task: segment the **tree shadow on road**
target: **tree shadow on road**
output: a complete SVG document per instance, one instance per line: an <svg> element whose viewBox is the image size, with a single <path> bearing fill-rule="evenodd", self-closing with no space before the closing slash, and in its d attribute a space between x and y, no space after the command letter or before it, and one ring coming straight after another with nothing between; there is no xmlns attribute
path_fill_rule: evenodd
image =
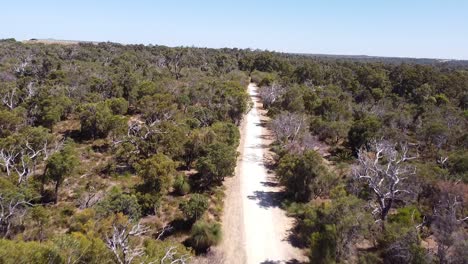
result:
<svg viewBox="0 0 468 264"><path fill-rule="evenodd" d="M261 264L304 264L309 262L302 262L295 259L290 259L292 260L285 261L281 261L267 260L260 263Z"/></svg>
<svg viewBox="0 0 468 264"><path fill-rule="evenodd" d="M258 201L258 205L262 208L268 208L281 207L282 201L284 200L285 194L284 192L276 192L260 191L256 191L255 190L254 195L250 195L247 197L251 200L254 200Z"/></svg>

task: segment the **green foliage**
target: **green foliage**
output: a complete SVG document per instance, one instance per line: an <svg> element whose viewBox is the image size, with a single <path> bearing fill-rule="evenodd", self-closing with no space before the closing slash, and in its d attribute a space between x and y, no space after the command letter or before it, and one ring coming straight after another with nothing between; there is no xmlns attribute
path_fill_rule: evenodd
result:
<svg viewBox="0 0 468 264"><path fill-rule="evenodd" d="M309 151L301 155L287 154L280 159L277 171L277 174L282 184L284 184L289 195L296 201L306 202L314 196L318 196L328 191L333 183L333 175L331 174L323 163L322 157L316 151Z"/></svg>
<svg viewBox="0 0 468 264"><path fill-rule="evenodd" d="M122 213L128 216L133 219L139 219L141 215L141 208L139 204L135 195L127 194L123 193L122 190L117 187L112 187L107 194L105 198L96 205L96 209L99 214L105 217L118 213Z"/></svg>
<svg viewBox="0 0 468 264"><path fill-rule="evenodd" d="M91 238L79 233L74 233L70 234L57 236L51 241L41 243L33 241L28 242L0 239L0 262L5 264L22 263L38 263L36 264L49 263L108 263L111 254L105 245L103 241L97 238Z"/></svg>
<svg viewBox="0 0 468 264"><path fill-rule="evenodd" d="M300 83L305 83L303 82L309 81L313 82L315 84L320 84L323 77L323 73L319 65L315 63L304 63L304 64L296 68L294 72L294 76L296 80Z"/></svg>
<svg viewBox="0 0 468 264"><path fill-rule="evenodd" d="M397 224L401 227L402 226L406 226L408 227L416 225L422 222L422 217L420 211L414 206L407 206L398 209L396 214L389 215L388 220L388 222Z"/></svg>
<svg viewBox="0 0 468 264"><path fill-rule="evenodd" d="M358 239L363 237L366 231L366 227L371 224L371 216L365 213L363 210L365 202L351 195L347 195L340 186L334 192L334 200L330 203L323 203L320 205L305 205L290 209L294 215L300 219L296 231L300 239L304 240L308 245L310 249L310 260L319 263L340 263L348 259L352 253Z"/></svg>
<svg viewBox="0 0 468 264"><path fill-rule="evenodd" d="M189 242L192 248L198 251L204 252L205 251L212 246L216 245L220 243L222 238L222 229L220 223L210 223L200 220L195 223L192 228L190 234Z"/></svg>
<svg viewBox="0 0 468 264"><path fill-rule="evenodd" d="M84 136L92 138L103 138L107 136L113 127L114 123L113 115L110 109L106 104L102 103L91 103L89 104L85 104L80 107L80 111L81 131Z"/></svg>
<svg viewBox="0 0 468 264"><path fill-rule="evenodd" d="M384 250L383 257L384 263L401 263L422 264L426 264L432 263L428 258L427 254L424 249L420 245L420 240L415 230L411 230L397 238L393 242L388 244Z"/></svg>
<svg viewBox="0 0 468 264"><path fill-rule="evenodd" d="M107 99L105 102L110 109L113 114L116 115L125 115L128 111L129 103L123 98L110 98L112 99Z"/></svg>
<svg viewBox="0 0 468 264"><path fill-rule="evenodd" d="M204 180L206 186L220 185L225 178L233 175L236 164L237 153L234 147L221 143L213 143L207 147L206 154L199 158L197 165L197 169L202 176Z"/></svg>
<svg viewBox="0 0 468 264"><path fill-rule="evenodd" d="M54 247L59 253L63 263L75 262L76 263L108 263L111 257L111 253L105 244L101 239L87 236L81 233L72 233L70 234L58 235L53 239Z"/></svg>
<svg viewBox="0 0 468 264"><path fill-rule="evenodd" d="M237 147L238 144L240 139L240 134L239 130L234 124L225 122L215 122L211 127L213 132L215 133L216 141L226 144L233 147Z"/></svg>
<svg viewBox="0 0 468 264"><path fill-rule="evenodd" d="M375 139L378 135L378 133L382 125L380 121L377 117L370 116L356 121L352 125L348 134L348 139L350 147L355 151L359 149L360 147L365 146L371 141L369 140Z"/></svg>
<svg viewBox="0 0 468 264"><path fill-rule="evenodd" d="M359 256L358 263L359 264L383 264L383 260L376 254L371 252L367 252Z"/></svg>
<svg viewBox="0 0 468 264"><path fill-rule="evenodd" d="M192 255L192 252L187 249L182 245L174 242L168 241L163 241L151 239L146 239L144 242L144 252L146 256L148 262L157 261L155 262L159 263L166 253L171 247L175 247L176 255L175 253L174 258L188 257Z"/></svg>
<svg viewBox="0 0 468 264"><path fill-rule="evenodd" d="M47 161L45 172L43 177L45 177L46 181L50 180L55 183L55 203L58 199L58 190L66 178L70 176L78 165L79 161L75 149L75 147L71 141L67 141L59 152L54 153Z"/></svg>
<svg viewBox="0 0 468 264"><path fill-rule="evenodd" d="M223 178L233 173L239 136L236 126L249 108L249 97L245 89L248 79L261 85L281 84L281 92L267 110L271 118L288 111L311 121L303 126L299 137L277 146L283 177L288 193L305 201L314 196L320 196L327 203L321 208L309 204L297 206L298 234L307 244L315 262L349 262L382 263L380 256L385 256L385 263L425 263L427 253L419 245L421 241L412 227L421 222L420 215L431 216L435 201L439 201L437 187L449 181L468 181L466 150L468 146L467 125L468 96L466 92L468 77L467 64L461 61L439 62L427 60L378 58L349 58L345 60L239 49L171 48L160 46L122 45L110 43L70 45L43 45L4 40L0 42L0 92L4 97L0 105L0 151L13 159L0 159L0 193L5 204L19 199L33 203L48 202L48 189L40 194L41 184L50 181L61 186L69 171L68 158L48 154L56 145L56 138L78 137L79 121L83 138L102 139L92 152L87 140L73 147L77 156L84 159L80 173L83 177L69 177L66 184L67 202L58 208L47 204L31 206L26 204L8 221L12 228L7 237L43 242L1 241L0 258L1 263L54 263L67 262L86 263L104 263L112 258L96 234L102 234L110 225L108 216L120 211L130 215L154 214L162 201L169 201L161 207L173 209L180 200L165 197L173 187L176 193L183 195L191 188L199 192L221 183ZM365 239L378 242L375 249L357 252L344 238L356 241L349 231L355 227L351 216L367 213L370 209L353 205L356 197L348 196L349 204L342 200L343 191L329 193L331 185L347 185L354 194L355 183L350 180L350 167L340 168L336 161L353 162L352 152L366 145L371 139L383 137L393 142L406 141L418 146L418 159L411 161L418 173L409 179L412 192L418 195L418 200L394 204L395 211L390 213L383 232L370 232ZM74 209L75 199L102 195L103 188L88 189L81 196L80 188L85 180L103 176L107 185L125 186L125 192L110 190L95 209ZM149 240L144 255L139 261L157 261L171 243ZM304 158L305 154L297 154L318 147L342 179L325 172L318 158ZM182 160L188 169L194 166L201 172L188 181L175 169ZM221 188L213 188L215 195L210 217L219 217ZM374 229L363 216L360 226L354 229L359 236ZM453 257L463 251L463 242L450 249ZM133 175L135 168L140 177L107 177L111 174ZM98 170L95 164L110 164L112 171ZM436 233L432 226L422 228L423 232ZM27 175L22 181L18 178L23 168ZM171 221L171 214L159 216L166 221ZM458 233L448 232L446 237L458 237ZM133 130L128 133L128 124L135 125ZM300 183L311 178L310 185ZM153 158L165 154L167 158ZM42 171L50 166L51 172ZM366 200L370 195L361 195Z"/></svg>
<svg viewBox="0 0 468 264"><path fill-rule="evenodd" d="M207 197L201 194L193 194L188 201L185 201L180 204L180 209L186 218L190 220L191 221L195 221L199 219L200 219L204 212L208 209L209 205L209 201Z"/></svg>
<svg viewBox="0 0 468 264"><path fill-rule="evenodd" d="M46 243L42 243L34 241L28 242L0 239L0 262L5 264L24 263L38 264L49 263L61 263L60 253L53 246L50 242Z"/></svg>
<svg viewBox="0 0 468 264"><path fill-rule="evenodd" d="M138 164L137 169L138 175L143 179L143 183L141 187L141 190L148 193L159 195L163 195L168 193L173 184L174 178L176 174L176 162L172 161L169 157L163 154L159 153L150 158L142 161Z"/></svg>
<svg viewBox="0 0 468 264"><path fill-rule="evenodd" d="M70 112L72 106L72 102L69 97L65 96L62 91L59 95L42 95L37 98L38 102L37 124L50 128L59 121L63 119L66 115L66 114Z"/></svg>
<svg viewBox="0 0 468 264"><path fill-rule="evenodd" d="M468 182L468 153L466 152L459 152L461 153L456 152L458 153L453 153L449 158L449 165L451 174L462 178L465 183Z"/></svg>
<svg viewBox="0 0 468 264"><path fill-rule="evenodd" d="M138 175L143 179L143 183L137 186L137 194L138 200L144 214L155 214L161 198L165 195L169 193L171 187L173 187L174 182L174 178L177 173L176 169L177 163L164 154L159 153L149 158L141 161L136 166Z"/></svg>
<svg viewBox="0 0 468 264"><path fill-rule="evenodd" d="M191 188L189 183L187 180L186 176L182 174L178 174L175 178L173 186L174 187L174 191L179 195L185 195L189 193Z"/></svg>
<svg viewBox="0 0 468 264"><path fill-rule="evenodd" d="M21 111L15 109L15 111L12 111L0 110L0 138L8 137L9 136L14 133L18 132L18 131L24 123L25 121L21 115Z"/></svg>

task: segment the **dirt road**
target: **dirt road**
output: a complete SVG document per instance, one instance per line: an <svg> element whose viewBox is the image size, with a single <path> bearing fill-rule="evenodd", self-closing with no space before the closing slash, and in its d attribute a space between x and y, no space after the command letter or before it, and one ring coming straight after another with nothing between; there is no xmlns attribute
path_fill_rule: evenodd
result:
<svg viewBox="0 0 468 264"><path fill-rule="evenodd" d="M241 127L241 143L239 149L240 155L235 177L229 179L226 184L226 189L225 209L223 219L223 230L224 238L222 244L215 250L223 254L222 263L250 263L254 264L263 263L284 263L295 260L305 261L302 251L293 247L288 240L288 230L292 227L293 219L286 216L285 212L279 207L281 192L281 188L277 187L277 183L272 175L265 166L269 156L268 145L271 141L271 137L264 125L267 118L257 95L257 88L254 84L250 84L248 90L254 105L252 109L245 118Z"/></svg>

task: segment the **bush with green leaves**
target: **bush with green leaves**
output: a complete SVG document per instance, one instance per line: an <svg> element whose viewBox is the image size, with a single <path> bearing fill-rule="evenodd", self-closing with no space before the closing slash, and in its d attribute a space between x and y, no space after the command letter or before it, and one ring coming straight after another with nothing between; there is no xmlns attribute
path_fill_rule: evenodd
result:
<svg viewBox="0 0 468 264"><path fill-rule="evenodd" d="M355 151L362 147L367 145L370 141L378 136L379 131L382 126L381 122L378 118L373 116L371 116L355 121L352 125L348 133L348 141L351 148Z"/></svg>
<svg viewBox="0 0 468 264"><path fill-rule="evenodd" d="M209 206L209 200L205 195L201 194L193 194L188 201L185 201L181 203L179 208L187 219L191 221L195 221L201 218L204 213L208 208Z"/></svg>
<svg viewBox="0 0 468 264"><path fill-rule="evenodd" d="M220 223L211 223L204 221L197 221L192 227L190 234L189 243L192 248L199 252L204 252L212 246L216 245L220 243L222 238L222 229Z"/></svg>
<svg viewBox="0 0 468 264"><path fill-rule="evenodd" d="M185 195L190 192L191 187L190 186L189 182L187 181L187 177L183 174L178 174L175 179L174 182L173 186L174 190L175 193L182 196Z"/></svg>
<svg viewBox="0 0 468 264"><path fill-rule="evenodd" d="M137 170L138 174L143 180L143 184L139 188L142 192L147 193L159 195L163 195L168 193L173 184L174 178L177 173L176 169L177 163L167 156L161 153L157 153L159 154L154 155L147 159L141 161L137 166Z"/></svg>
<svg viewBox="0 0 468 264"><path fill-rule="evenodd" d="M184 245L176 243L172 241L165 241L150 239L146 239L143 244L144 248L144 252L146 260L150 263L161 263L162 258L165 256L169 249L173 248L173 259L178 259L183 258L187 259L191 257L193 253L188 249ZM167 259L167 261L162 264L168 263L172 263L170 262L174 260L171 259ZM177 262L171 262L176 264Z"/></svg>
<svg viewBox="0 0 468 264"><path fill-rule="evenodd" d="M47 161L45 172L43 178L43 184L48 181L53 181L55 186L55 204L58 200L58 194L59 188L63 183L66 178L70 176L79 164L79 160L77 156L75 146L72 141L67 141L59 152L54 153Z"/></svg>
<svg viewBox="0 0 468 264"><path fill-rule="evenodd" d="M129 105L128 101L123 98L110 98L105 101L106 105L110 108L111 112L115 115L123 115L127 114Z"/></svg>
<svg viewBox="0 0 468 264"><path fill-rule="evenodd" d="M306 202L315 196L327 193L332 186L335 180L334 175L330 173L326 166L324 165L322 157L315 151L311 150L306 152L303 154L286 154L280 159L277 170L277 174L281 183L286 186L286 193L296 201Z"/></svg>
<svg viewBox="0 0 468 264"><path fill-rule="evenodd" d="M123 117L119 115L114 115L112 110L106 102L101 102L99 103L90 103L84 104L79 107L79 113L81 128L81 132L84 137L95 139L98 138L105 138L112 132L115 134L123 134L127 133L127 120ZM118 109L115 111L119 111L122 109Z"/></svg>
<svg viewBox="0 0 468 264"><path fill-rule="evenodd" d="M298 234L299 238L309 246L309 259L315 263L341 263L349 259L356 251L355 247L358 240L366 235L367 226L371 225L372 219L371 215L363 210L367 206L365 202L352 195L347 195L342 186L334 189L332 195L334 199L330 202L325 202L319 205L314 205L308 204L292 206L289 211L299 219L295 232Z"/></svg>
<svg viewBox="0 0 468 264"><path fill-rule="evenodd" d="M237 152L235 148L231 146L221 143L213 143L206 148L206 154L199 158L197 164L197 168L202 177L204 181L204 185L208 187L213 186L220 185L225 178L233 175L235 169L237 158Z"/></svg>
<svg viewBox="0 0 468 264"><path fill-rule="evenodd" d="M135 195L129 194L124 193L120 188L116 187L112 187L109 191L104 199L99 202L96 206L96 210L101 216L106 217L118 213L122 213L132 219L139 219L141 216L141 208Z"/></svg>

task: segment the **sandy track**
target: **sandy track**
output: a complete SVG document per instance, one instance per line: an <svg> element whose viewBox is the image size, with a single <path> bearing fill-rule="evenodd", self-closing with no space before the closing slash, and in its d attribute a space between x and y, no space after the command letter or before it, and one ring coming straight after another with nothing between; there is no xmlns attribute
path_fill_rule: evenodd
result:
<svg viewBox="0 0 468 264"><path fill-rule="evenodd" d="M254 84L250 84L248 90L254 105L252 109L246 116L241 126L241 143L239 147L240 156L236 170L236 176L226 181L226 191L225 208L223 218L223 230L224 238L222 244L215 251L223 257L221 263L256 263L282 263L305 260L302 251L292 246L288 240L288 232L293 224L293 219L286 216L285 212L279 207L281 192L273 175L269 173L265 165L269 155L268 145L271 141L271 135L264 125L267 118L261 103L257 96L257 88Z"/></svg>

